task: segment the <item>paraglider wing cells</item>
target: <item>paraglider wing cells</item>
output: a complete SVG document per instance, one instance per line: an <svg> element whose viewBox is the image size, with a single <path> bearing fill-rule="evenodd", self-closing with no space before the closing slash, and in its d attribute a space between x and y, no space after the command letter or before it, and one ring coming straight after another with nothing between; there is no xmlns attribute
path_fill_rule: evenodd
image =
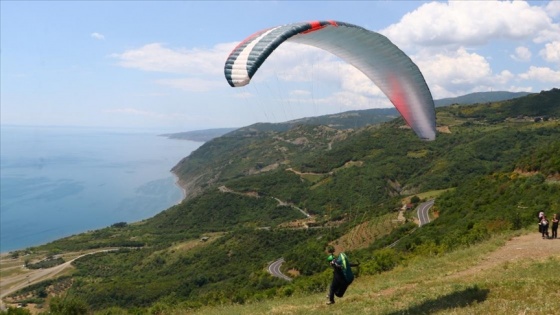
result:
<svg viewBox="0 0 560 315"><path fill-rule="evenodd" d="M233 87L246 86L258 69L272 52L284 42L289 41L318 47L331 53L351 64L361 71L378 86L394 105L408 124L421 139L428 140L434 140L436 135L435 128L435 113L434 104L431 93L419 69L410 58L387 38L380 34L355 25L336 21L316 21L290 24L267 29L256 33L250 36L238 45L231 53L226 62L224 70L227 81Z"/></svg>

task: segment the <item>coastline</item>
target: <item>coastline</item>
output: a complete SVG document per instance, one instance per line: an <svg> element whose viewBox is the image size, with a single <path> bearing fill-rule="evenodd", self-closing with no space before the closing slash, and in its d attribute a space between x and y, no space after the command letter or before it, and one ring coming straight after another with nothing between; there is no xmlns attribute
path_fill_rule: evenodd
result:
<svg viewBox="0 0 560 315"><path fill-rule="evenodd" d="M182 194L181 198L171 206L178 205L182 203L187 197L188 195L188 191L184 184L184 183L175 173L171 171L176 180L175 181L175 186L179 188L181 190ZM9 256L12 252L25 250L31 247L41 246L46 244L49 242L45 243L34 245L28 247L20 248L8 251L1 251L0 254L0 259L5 259L9 257ZM77 234L85 233L86 231L78 233Z"/></svg>
<svg viewBox="0 0 560 315"><path fill-rule="evenodd" d="M187 198L188 192L182 181L179 176L172 171L171 172L175 178L176 179L175 184L178 188L180 188L182 192L182 197L173 205L177 205L180 204Z"/></svg>
<svg viewBox="0 0 560 315"><path fill-rule="evenodd" d="M70 236L105 227L120 221L133 222L149 218L166 209L181 203L192 195L193 187L189 187L190 179L182 180L171 169L201 145L197 142L181 140L171 140L148 133L122 132L110 132L94 128L90 129L24 126L10 129L9 138L2 138L2 149L6 143L6 154L2 156L2 183L10 187L10 193L2 194L2 216L0 254L8 255L13 252L40 246ZM68 141L61 144L59 140L63 135ZM19 156L26 156L26 161L20 161ZM42 156L49 156L47 164ZM70 156L73 163L66 163ZM41 173L36 172L40 165Z"/></svg>

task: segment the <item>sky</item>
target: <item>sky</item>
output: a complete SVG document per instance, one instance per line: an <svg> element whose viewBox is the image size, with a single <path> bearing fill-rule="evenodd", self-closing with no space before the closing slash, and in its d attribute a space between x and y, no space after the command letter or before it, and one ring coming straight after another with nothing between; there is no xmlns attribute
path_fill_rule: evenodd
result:
<svg viewBox="0 0 560 315"><path fill-rule="evenodd" d="M325 51L299 44L281 45L261 67L247 87L231 88L224 77L224 64L230 52L241 40L262 29L297 22L320 20L334 20L354 24L385 35L417 64L424 76L434 99L438 99L485 91L538 92L560 87L560 1L244 1L2 1L0 5L1 57L1 85L0 124L5 125L106 127L177 131L239 127L259 122L277 122L360 109L392 107L391 103L371 81L357 69Z"/></svg>

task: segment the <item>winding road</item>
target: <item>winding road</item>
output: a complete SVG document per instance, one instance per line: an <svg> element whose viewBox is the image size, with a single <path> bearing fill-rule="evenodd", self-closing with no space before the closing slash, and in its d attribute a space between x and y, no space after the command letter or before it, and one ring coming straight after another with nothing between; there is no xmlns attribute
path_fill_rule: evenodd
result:
<svg viewBox="0 0 560 315"><path fill-rule="evenodd" d="M281 278L288 281L292 281L292 278L289 277L281 272L280 268L285 259L281 258L271 263L268 267L268 272L272 275L276 277Z"/></svg>
<svg viewBox="0 0 560 315"><path fill-rule="evenodd" d="M417 213L419 221L419 227L420 227L428 223L430 223L429 210L434 204L435 200L436 199L432 199L428 201L420 204L417 208Z"/></svg>
<svg viewBox="0 0 560 315"><path fill-rule="evenodd" d="M425 202L418 205L418 207L416 208L419 221L419 227L420 227L430 222L429 212L430 208L434 205L435 199L430 200ZM273 276L284 279L288 281L292 281L292 278L289 277L281 272L280 268L285 259L281 258L271 263L268 267L268 272ZM393 247L397 244L399 240L398 240L388 246L389 247Z"/></svg>

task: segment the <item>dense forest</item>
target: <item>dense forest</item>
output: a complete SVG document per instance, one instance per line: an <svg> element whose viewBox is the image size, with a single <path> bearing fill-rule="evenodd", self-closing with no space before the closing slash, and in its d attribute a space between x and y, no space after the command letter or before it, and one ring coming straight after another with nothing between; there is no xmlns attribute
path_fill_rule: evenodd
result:
<svg viewBox="0 0 560 315"><path fill-rule="evenodd" d="M53 252L115 247L120 250L86 256L74 262L76 269L66 299L100 313L143 313L157 305L180 305L185 308L252 301L302 292L324 291L330 276L324 262L325 247L346 238L356 243L357 226L383 227L384 231L359 246L343 248L351 257L362 262L361 274L373 274L389 270L418 255L441 254L482 241L497 233L534 226L537 212L560 213L560 90L554 89L505 101L470 105L457 104L437 108L438 135L434 142L420 141L400 118L377 124L354 128L363 122L358 117L352 128L336 128L331 125L293 124L289 128L257 125L239 129L208 141L177 165L173 170L190 190L188 199L143 222L120 224L58 240L31 250ZM407 202L429 191L439 191L433 210L437 219L419 230L411 217L399 224L383 224L386 217L394 215ZM286 258L283 269L297 276L290 282L272 277L266 271L267 264L280 257ZM395 247L387 247L398 239Z"/></svg>

